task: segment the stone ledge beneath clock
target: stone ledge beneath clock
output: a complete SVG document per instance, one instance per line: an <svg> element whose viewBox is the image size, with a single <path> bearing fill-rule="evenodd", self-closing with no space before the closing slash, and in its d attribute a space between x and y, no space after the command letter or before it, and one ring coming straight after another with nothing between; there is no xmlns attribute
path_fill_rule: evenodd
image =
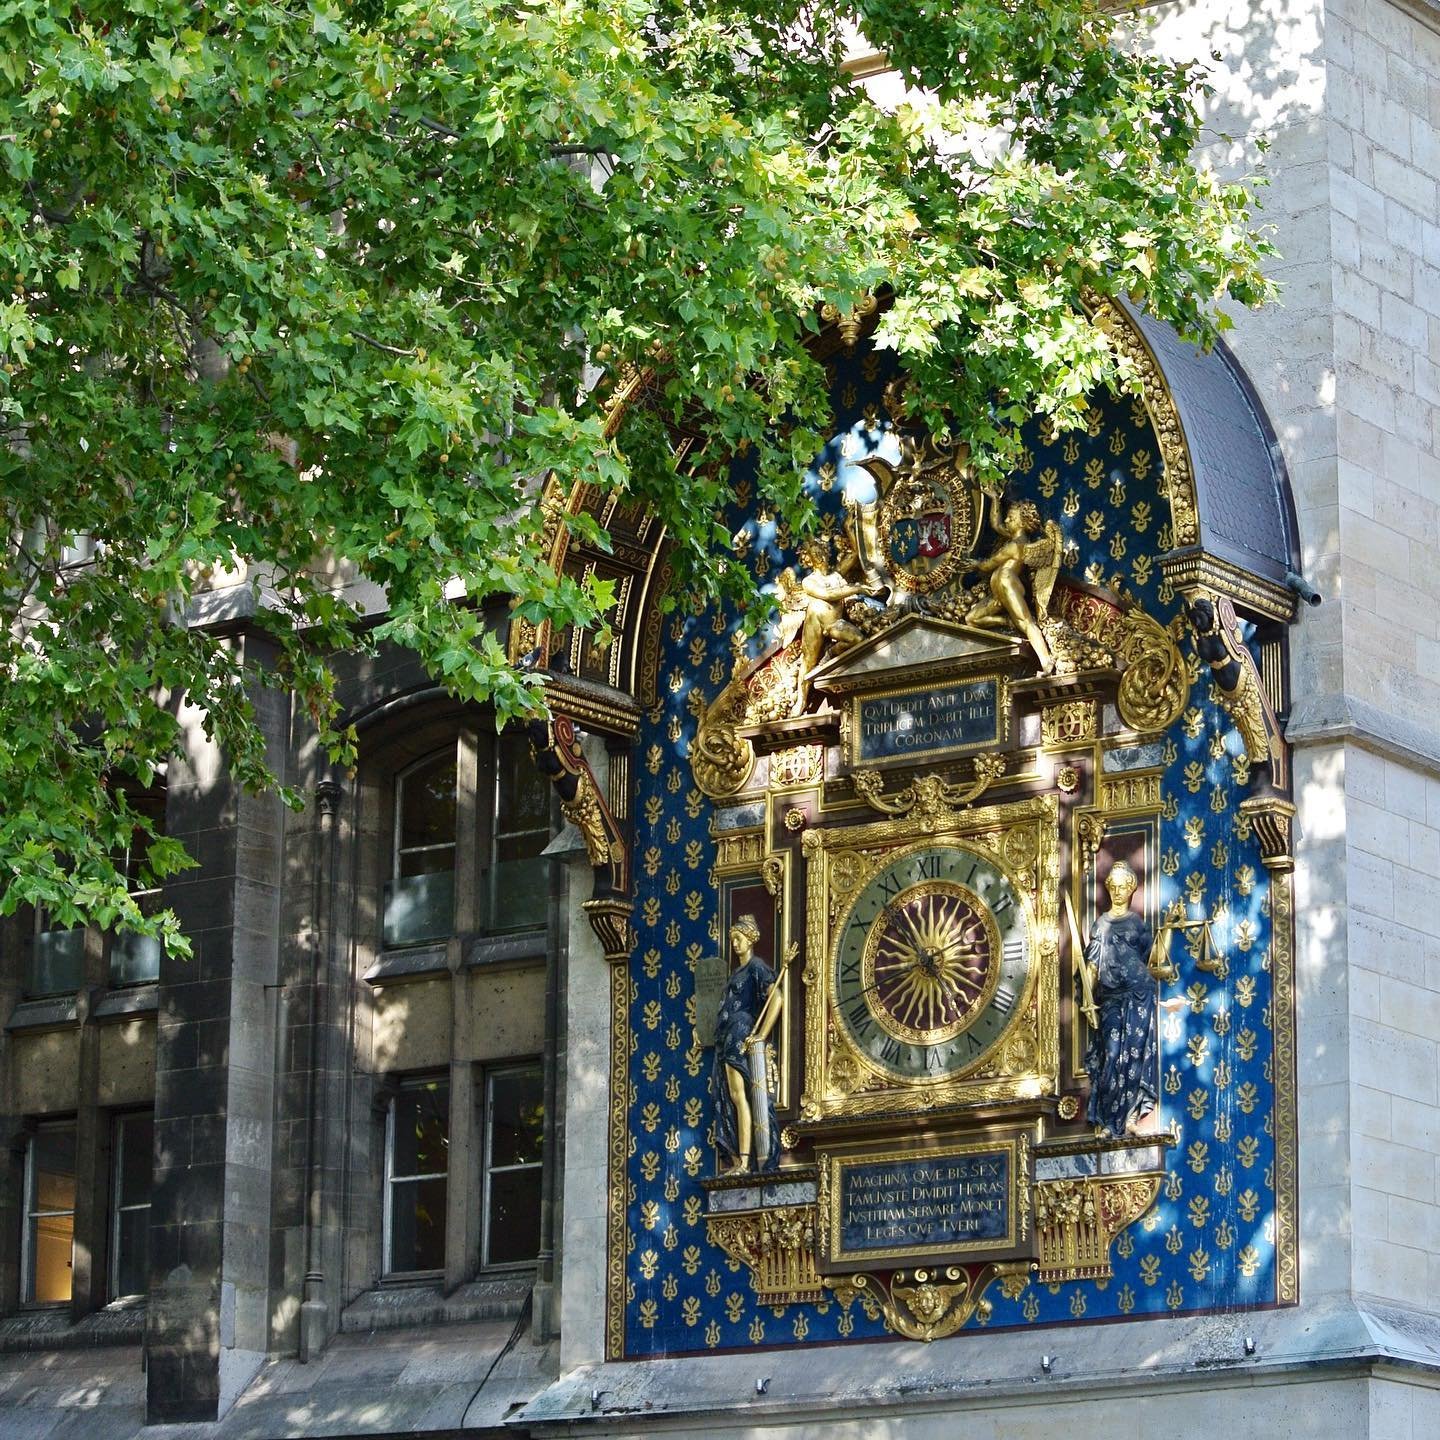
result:
<svg viewBox="0 0 1440 1440"><path fill-rule="evenodd" d="M817 1175L812 1167L789 1174L781 1173L766 1177L756 1176L724 1176L701 1182L708 1194L707 1214L719 1214L748 1211L780 1206L813 1204L817 1197Z"/></svg>
<svg viewBox="0 0 1440 1440"><path fill-rule="evenodd" d="M1037 1182L1064 1179L1163 1171L1165 1167L1165 1152L1175 1143L1170 1136L1147 1137L1142 1141L1129 1140L1122 1144L1111 1141L1100 1141L1088 1147L1068 1144L1059 1151L1040 1146L1036 1148L1034 1177Z"/></svg>

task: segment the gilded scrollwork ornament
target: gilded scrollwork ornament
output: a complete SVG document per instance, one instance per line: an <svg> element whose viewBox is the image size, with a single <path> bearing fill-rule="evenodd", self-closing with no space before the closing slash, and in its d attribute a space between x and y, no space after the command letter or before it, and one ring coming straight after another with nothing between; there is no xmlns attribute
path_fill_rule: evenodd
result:
<svg viewBox="0 0 1440 1440"><path fill-rule="evenodd" d="M1005 758L997 753L983 754L975 762L975 779L968 785L949 782L933 774L921 775L899 791L886 795L883 778L878 771L858 770L853 778L856 791L872 809L887 815L937 819L971 804L1005 772Z"/></svg>
<svg viewBox="0 0 1440 1440"><path fill-rule="evenodd" d="M1122 616L1119 652L1125 666L1118 689L1117 708L1126 725L1141 732L1158 732L1167 729L1184 711L1190 692L1189 673L1171 632L1137 607L1132 607Z"/></svg>

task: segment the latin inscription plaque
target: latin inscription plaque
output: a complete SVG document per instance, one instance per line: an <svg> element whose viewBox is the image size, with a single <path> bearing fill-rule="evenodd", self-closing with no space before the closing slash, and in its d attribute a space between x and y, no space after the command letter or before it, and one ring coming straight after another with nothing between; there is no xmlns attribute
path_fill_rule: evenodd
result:
<svg viewBox="0 0 1440 1440"><path fill-rule="evenodd" d="M988 676L935 688L925 688L855 698L852 745L856 764L907 760L938 753L953 753L993 747L1004 738L1004 727L1002 683L998 677Z"/></svg>
<svg viewBox="0 0 1440 1440"><path fill-rule="evenodd" d="M852 1265L874 1260L949 1257L961 1258L969 1254L1012 1252L1028 1227L1017 1212L1017 1143L1011 1139L897 1152L891 1155L827 1155L823 1162L829 1169L826 1259L833 1265Z"/></svg>

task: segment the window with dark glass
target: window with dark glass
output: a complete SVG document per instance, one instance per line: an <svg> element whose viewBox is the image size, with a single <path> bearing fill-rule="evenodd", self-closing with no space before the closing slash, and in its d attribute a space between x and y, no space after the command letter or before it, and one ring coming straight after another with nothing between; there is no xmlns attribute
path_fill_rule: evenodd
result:
<svg viewBox="0 0 1440 1440"><path fill-rule="evenodd" d="M539 1252L544 1111L542 1070L539 1063L494 1071L487 1076L486 1097L483 1263L489 1267L532 1262Z"/></svg>
<svg viewBox="0 0 1440 1440"><path fill-rule="evenodd" d="M157 938L131 933L117 933L111 937L109 956L109 978L112 986L136 985L159 980L161 945ZM139 831L122 859L129 892L136 900L143 912L149 914L160 905L160 889L147 881L141 870L149 838ZM163 793L148 793L129 797L130 808L149 820L157 836L165 833L165 797Z"/></svg>
<svg viewBox="0 0 1440 1440"><path fill-rule="evenodd" d="M71 1299L74 1233L76 1134L74 1124L42 1124L30 1138L27 1146L24 1185L24 1230L22 1240L22 1300L31 1304L65 1303Z"/></svg>
<svg viewBox="0 0 1440 1440"><path fill-rule="evenodd" d="M550 784L536 767L525 735L514 731L498 736L491 816L491 839L483 891L487 929L493 932L538 928L545 924L549 893L549 862L541 857L550 839Z"/></svg>
<svg viewBox="0 0 1440 1440"><path fill-rule="evenodd" d="M455 752L454 748L414 764L396 779L392 878L386 888L384 911L384 944L391 949L448 937L454 927L457 805Z"/></svg>
<svg viewBox="0 0 1440 1440"><path fill-rule="evenodd" d="M109 1293L111 1300L145 1295L149 1287L149 1229L153 1164L153 1116L148 1112L117 1117L114 1129L110 1270Z"/></svg>
<svg viewBox="0 0 1440 1440"><path fill-rule="evenodd" d="M444 1268L447 1195L448 1191L449 1085L444 1079L404 1081L389 1105L387 1124L384 1247L386 1275L400 1275L438 1271Z"/></svg>

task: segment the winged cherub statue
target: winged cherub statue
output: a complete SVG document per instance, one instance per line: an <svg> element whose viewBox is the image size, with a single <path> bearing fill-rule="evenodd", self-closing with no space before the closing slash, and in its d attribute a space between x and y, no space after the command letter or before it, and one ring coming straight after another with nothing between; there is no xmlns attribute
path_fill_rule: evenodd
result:
<svg viewBox="0 0 1440 1440"><path fill-rule="evenodd" d="M1057 577L1063 541L1059 527L1054 520L1042 521L1037 507L1030 501L1011 503L1001 514L998 505L991 508L992 525L1000 540L995 550L975 567L988 579L990 594L973 605L966 616L968 623L1001 629L1008 623L1029 642L1039 662L1042 674L1051 674L1056 662L1038 621L1045 616ZM1033 594L1033 609L1026 583L1027 574ZM1038 531L1042 532L1036 540L1030 537Z"/></svg>

